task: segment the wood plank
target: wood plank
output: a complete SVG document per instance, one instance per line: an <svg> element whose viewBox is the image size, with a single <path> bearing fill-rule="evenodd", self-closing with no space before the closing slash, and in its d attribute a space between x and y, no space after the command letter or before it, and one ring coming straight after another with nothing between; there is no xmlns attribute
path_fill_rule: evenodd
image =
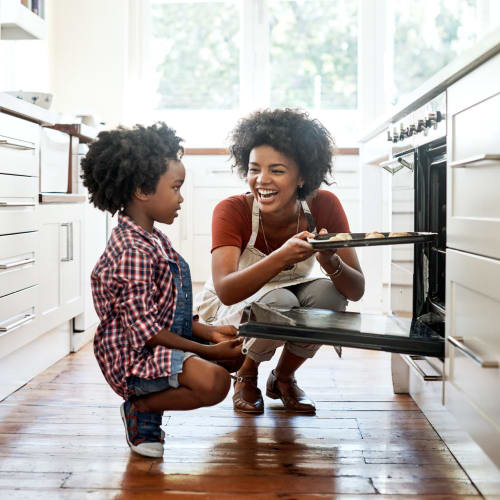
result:
<svg viewBox="0 0 500 500"><path fill-rule="evenodd" d="M331 349L322 349L298 374L299 384L318 403L316 416L297 415L284 410L280 402L266 398L264 415L254 416L233 413L231 394L218 406L186 412L164 412L163 425L166 435L164 459L148 459L131 453L125 441L119 410L121 399L106 385L89 346L55 364L24 387L0 403L0 487L5 498L64 499L154 499L159 498L236 500L348 498L413 498L477 498L478 492L417 406L407 395L392 395L390 374L390 357L385 353L345 349L343 358L338 360ZM259 384L263 390L273 363L264 363L261 368ZM497 485L484 485L494 492Z"/></svg>

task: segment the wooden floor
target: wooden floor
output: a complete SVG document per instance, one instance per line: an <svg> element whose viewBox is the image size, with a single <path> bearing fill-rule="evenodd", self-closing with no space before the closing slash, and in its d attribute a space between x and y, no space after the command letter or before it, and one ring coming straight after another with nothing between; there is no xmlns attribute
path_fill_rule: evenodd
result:
<svg viewBox="0 0 500 500"><path fill-rule="evenodd" d="M255 417L233 414L230 393L225 402L215 407L188 412L164 414L163 426L166 433L164 460L143 458L130 453L119 414L120 399L106 386L89 347L78 353L68 356L0 403L0 499L150 499L154 498L273 499L367 498L377 495L381 498L478 498L479 493L410 397L392 395L389 354L346 349L342 360L338 360L332 348L323 347L315 359L307 363L298 374L299 383L317 403L317 416L295 416L282 410L279 403L266 398L265 414ZM273 363L262 364L261 389Z"/></svg>

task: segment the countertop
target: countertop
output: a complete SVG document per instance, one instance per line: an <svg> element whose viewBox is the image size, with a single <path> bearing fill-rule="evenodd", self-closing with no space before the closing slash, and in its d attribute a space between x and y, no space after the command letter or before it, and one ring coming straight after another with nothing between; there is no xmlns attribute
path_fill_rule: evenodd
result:
<svg viewBox="0 0 500 500"><path fill-rule="evenodd" d="M438 72L412 93L406 100L378 119L370 126L366 129L364 134L360 137L360 143L365 142L384 130L389 124L397 121L409 113L420 107L444 91L452 84L495 55L500 52L500 27L483 38L476 44Z"/></svg>
<svg viewBox="0 0 500 500"><path fill-rule="evenodd" d="M99 130L80 123L80 119L73 116L59 114L22 100L0 91L0 111L37 123L44 126L58 126L59 129L64 131L73 135L79 136L82 142L91 142L97 135Z"/></svg>

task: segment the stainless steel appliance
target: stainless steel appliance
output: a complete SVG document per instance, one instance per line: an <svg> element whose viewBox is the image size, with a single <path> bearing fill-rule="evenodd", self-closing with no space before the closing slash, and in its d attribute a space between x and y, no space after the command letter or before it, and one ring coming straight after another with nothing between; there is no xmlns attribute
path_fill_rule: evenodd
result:
<svg viewBox="0 0 500 500"><path fill-rule="evenodd" d="M239 329L239 335L294 340L307 336L308 340L326 344L382 350L413 355L418 359L427 356L439 359L444 357L446 234L446 99L443 93L411 113L404 116L387 131L391 158L380 165L391 174L392 186L391 216L393 232L434 232L439 234L433 242L393 246L391 252L391 289L392 315L388 316L360 313L335 313L319 310L262 311L258 304L247 309Z"/></svg>

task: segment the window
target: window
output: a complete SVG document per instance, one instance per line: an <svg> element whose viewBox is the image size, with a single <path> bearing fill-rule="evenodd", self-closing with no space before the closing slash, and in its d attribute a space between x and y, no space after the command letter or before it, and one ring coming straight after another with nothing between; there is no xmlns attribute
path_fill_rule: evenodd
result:
<svg viewBox="0 0 500 500"><path fill-rule="evenodd" d="M475 0L436 0L425 3L425 10L420 3L395 1L393 11L394 34L393 39L393 79L392 104L395 104L417 88L455 58L460 55L478 39L479 27L479 2Z"/></svg>
<svg viewBox="0 0 500 500"><path fill-rule="evenodd" d="M151 61L154 69L155 109L234 109L239 107L239 10L234 1L188 2L153 0L151 7L152 32L151 49Z"/></svg>
<svg viewBox="0 0 500 500"><path fill-rule="evenodd" d="M138 89L128 101L130 122L164 120L175 128L190 147L218 147L224 145L228 133L240 117L255 109L265 107L288 107L305 109L325 124L341 147L353 145L362 131L359 122L362 115L364 128L379 115L388 111L499 23L500 0L426 0L422 2L407 0L244 0L129 0L144 15L143 34L136 36L140 52ZM139 16L134 12L130 17L134 24ZM129 87L133 88L134 74L129 79Z"/></svg>

